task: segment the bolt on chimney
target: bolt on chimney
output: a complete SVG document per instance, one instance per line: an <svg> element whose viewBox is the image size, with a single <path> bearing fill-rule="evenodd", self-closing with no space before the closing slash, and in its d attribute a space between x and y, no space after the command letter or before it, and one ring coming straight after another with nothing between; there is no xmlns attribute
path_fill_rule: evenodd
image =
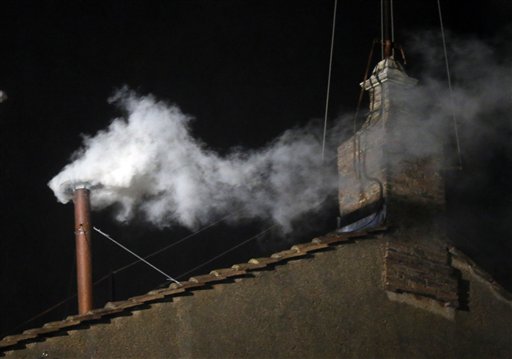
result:
<svg viewBox="0 0 512 359"><path fill-rule="evenodd" d="M92 263L91 240L90 207L90 201L89 196L90 192L86 184L74 185L73 196L75 220L76 263L77 269L77 286L78 306L79 314L84 314L93 309Z"/></svg>

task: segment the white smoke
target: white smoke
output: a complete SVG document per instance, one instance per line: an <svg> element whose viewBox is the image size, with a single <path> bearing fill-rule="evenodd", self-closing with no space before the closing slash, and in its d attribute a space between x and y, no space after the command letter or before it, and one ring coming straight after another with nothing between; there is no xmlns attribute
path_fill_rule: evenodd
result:
<svg viewBox="0 0 512 359"><path fill-rule="evenodd" d="M108 128L91 137L84 137L83 148L73 155L73 161L48 183L61 203L70 201L72 187L79 183L86 183L93 188L91 199L92 209L100 209L114 204L118 204L117 220L128 221L136 215L160 227L167 227L177 223L191 228L227 214L232 214L231 220L256 218L271 219L286 232L291 230L292 222L317 206L336 191L337 181L334 171L327 171L320 158L321 142L308 128L288 130L266 147L255 151L234 151L225 156L215 153L192 137L189 129L190 117L182 113L178 107L156 100L152 95L140 96L123 89L116 96L115 100L126 112L126 117L115 119Z"/></svg>
<svg viewBox="0 0 512 359"><path fill-rule="evenodd" d="M483 139L490 140L495 144L500 143L509 149L510 145L509 131L512 126L511 112L512 108L512 58L509 54L499 55L490 40L486 41L472 38L458 38L448 33L448 53L451 76L452 92L448 87L444 55L439 37L431 32L425 32L411 36L408 48L417 55L422 71L419 76L419 85L412 91L403 94L401 100L414 109L417 116L423 119L424 132L435 134L429 138L437 138L440 143L455 141L455 120L463 157L474 151L489 150L489 144L485 145ZM416 138L416 151L428 149L431 144ZM409 133L402 133L403 137L414 137ZM509 45L512 32L506 36Z"/></svg>
<svg viewBox="0 0 512 359"><path fill-rule="evenodd" d="M229 214L233 221L256 218L273 220L285 232L291 230L293 221L316 208L329 196L336 193L338 179L333 164L326 168L320 159L321 143L313 127L290 129L262 149L247 151L233 151L224 156L212 151L192 136L189 127L191 118L181 112L179 108L156 99L152 95L140 96L122 89L115 97L115 101L126 111L126 117L113 120L108 128L91 137L85 137L82 149L75 153L72 162L48 183L60 202L65 203L71 199L71 189L75 184L86 183L94 188L91 198L94 210L117 204L117 220L128 221L135 217L144 219L160 227L168 227L177 223L192 228ZM443 75L439 76L439 69L443 69L442 47L434 41L431 32L413 37L410 48L423 58L424 71L417 87L400 95L399 100L413 110L398 116L419 117L413 129L406 126L400 130L401 138L411 143L407 155L412 157L428 155L430 150L453 138L452 114L457 118L463 151L477 147L478 138L491 131L495 140L509 144L509 138L503 138L510 126L511 91L512 75L510 60L498 61L491 47L477 40L453 40L449 49L452 56L453 93L449 92ZM328 140L331 145L341 143L340 131L335 129ZM502 111L507 116L492 116L494 111ZM344 122L337 119L338 127ZM507 131L498 130L504 126Z"/></svg>

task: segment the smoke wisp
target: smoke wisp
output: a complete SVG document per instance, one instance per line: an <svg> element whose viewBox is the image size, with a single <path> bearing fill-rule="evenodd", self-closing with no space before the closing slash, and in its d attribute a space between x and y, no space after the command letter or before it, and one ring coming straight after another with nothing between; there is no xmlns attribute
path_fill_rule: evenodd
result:
<svg viewBox="0 0 512 359"><path fill-rule="evenodd" d="M328 171L320 159L321 143L309 127L288 130L264 148L251 151L233 151L224 157L210 150L192 136L189 127L191 119L177 107L157 100L152 95L140 96L125 89L117 93L113 100L127 112L125 118L117 118L105 129L93 136L84 138L83 148L73 155L72 161L48 183L60 202L65 203L70 200L72 187L79 183L85 183L94 188L91 198L92 209L99 209L116 204L119 208L116 216L119 221L128 221L135 216L141 216L145 220L160 227L168 227L177 223L192 228L229 214L232 221L257 218L274 221L284 232L290 231L292 222L316 207L336 191L337 181L334 171Z"/></svg>
<svg viewBox="0 0 512 359"><path fill-rule="evenodd" d="M448 53L452 87L452 94L448 88L443 50L437 35L431 32L424 32L411 37L408 47L418 58L421 71L419 75L420 84L415 91L403 95L403 100L409 103L427 122L431 122L438 133L439 138L445 134L454 136L452 117L456 117L463 146L469 151L480 146L479 141L487 134L492 136L497 141L509 144L509 139L503 138L502 127L510 128L512 123L510 112L512 108L512 59L509 53L498 55L490 40L486 42L472 38L458 38L452 35L448 36Z"/></svg>

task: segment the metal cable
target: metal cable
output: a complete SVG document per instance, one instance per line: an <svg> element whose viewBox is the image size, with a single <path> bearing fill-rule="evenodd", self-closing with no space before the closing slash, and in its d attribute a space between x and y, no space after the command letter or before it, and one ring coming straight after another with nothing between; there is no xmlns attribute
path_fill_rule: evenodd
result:
<svg viewBox="0 0 512 359"><path fill-rule="evenodd" d="M203 227L196 231L180 239L179 240L159 249L158 250L147 255L142 258L148 259L169 249L202 232L218 224L233 215L233 213L230 213L222 218L204 227ZM140 260L136 260L124 266L112 271L112 273L116 274L125 270L140 262Z"/></svg>
<svg viewBox="0 0 512 359"><path fill-rule="evenodd" d="M440 24L440 28L443 46L444 55L448 86L450 95L451 107L451 111L454 129L455 139L456 141L459 169L462 169L462 159L460 141L457 121L454 110L454 101L449 64L444 27L443 22L442 12L440 0L437 0L438 11Z"/></svg>
<svg viewBox="0 0 512 359"><path fill-rule="evenodd" d="M327 129L328 112L329 108L330 90L332 67L334 47L335 31L336 24L337 2L339 0L335 0L334 5L332 27L330 53L328 76L326 95L326 100L324 118L323 138L322 143L322 147L321 156L323 162L324 160Z"/></svg>
<svg viewBox="0 0 512 359"><path fill-rule="evenodd" d="M64 304L70 300L75 298L78 295L74 294L64 299L52 306L43 311L20 324L13 328L12 331L25 327L28 324L41 317L59 307Z"/></svg>
<svg viewBox="0 0 512 359"><path fill-rule="evenodd" d="M27 325L28 324L58 308L76 297L78 295L74 294L69 296L50 307L18 325L12 330L14 331ZM146 259L162 252L202 232L227 219L227 218L233 214L230 214L217 221L196 231L167 246L160 249L144 257ZM103 276L94 282L93 283L93 287L101 283L106 280L110 277L112 273L116 274L140 262L140 260L137 260L114 271Z"/></svg>
<svg viewBox="0 0 512 359"><path fill-rule="evenodd" d="M75 294L69 296L57 303L43 311L39 313L27 320L13 328L12 331L25 327L28 324L45 315L49 313L68 302L73 299L77 297L77 296L76 292ZM102 282L108 278L111 275L109 274L102 277L93 283L93 287L94 286Z"/></svg>
<svg viewBox="0 0 512 359"><path fill-rule="evenodd" d="M128 248L112 238L111 236L97 228L98 227L93 227L94 230L102 235L114 243L146 264L155 270L163 275L169 280L175 282L176 284L180 284L180 283L169 275L164 272L146 260L129 249Z"/></svg>
<svg viewBox="0 0 512 359"><path fill-rule="evenodd" d="M238 248L251 241L260 237L277 226L275 224L268 227L262 231L251 237L223 252L191 269L177 276L178 279L180 279L187 275L204 266L214 261L228 253ZM324 202L321 202L312 207L312 210L317 208L321 206Z"/></svg>
<svg viewBox="0 0 512 359"><path fill-rule="evenodd" d="M255 235L227 250L189 270L177 276L178 279L212 262L230 252L248 243L253 240L258 238L276 226L272 225ZM94 282L92 286L95 286L109 278L112 273L117 273L141 261L145 262L179 285L179 281L177 281L147 262L144 258L140 257L115 241L112 238L95 227L92 228L97 231L125 249L140 259L103 276ZM71 300L77 297L77 293L67 297L54 305L25 321L14 328L13 331L23 327L37 319L51 312ZM230 214L217 221L191 234L168 246L162 248L146 256L145 258L149 258L196 235L201 232L206 230L223 221L233 214ZM333 161L337 157L335 156L329 160L329 162Z"/></svg>
<svg viewBox="0 0 512 359"><path fill-rule="evenodd" d="M230 252L250 242L251 241L260 237L264 234L269 231L277 225L272 225L255 235L223 252L210 259L187 271L177 276L178 279L180 279L187 275L204 266L216 260Z"/></svg>

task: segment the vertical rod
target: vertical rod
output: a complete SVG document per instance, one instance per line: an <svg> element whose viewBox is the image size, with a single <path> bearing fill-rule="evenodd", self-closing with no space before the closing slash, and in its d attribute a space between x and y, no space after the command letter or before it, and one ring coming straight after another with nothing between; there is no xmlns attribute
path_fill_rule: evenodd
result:
<svg viewBox="0 0 512 359"><path fill-rule="evenodd" d="M391 44L393 45L395 42L394 23L394 9L393 0L390 0L390 19L391 37ZM392 55L394 58L394 46L392 46Z"/></svg>
<svg viewBox="0 0 512 359"><path fill-rule="evenodd" d="M381 29L381 59L384 59L384 12L384 0L381 0L380 3L380 11Z"/></svg>
<svg viewBox="0 0 512 359"><path fill-rule="evenodd" d="M392 56L392 45L390 25L390 21L391 7L390 0L384 0L383 3L383 27L384 49L384 58L388 58Z"/></svg>
<svg viewBox="0 0 512 359"><path fill-rule="evenodd" d="M79 314L84 314L93 309L92 263L91 242L90 208L89 191L85 186L80 188L75 188L74 193L75 223L76 260L77 272L77 286L78 306Z"/></svg>
<svg viewBox="0 0 512 359"><path fill-rule="evenodd" d="M393 0L390 0L390 20L391 36L391 40L394 44L395 39L394 28L394 9Z"/></svg>

